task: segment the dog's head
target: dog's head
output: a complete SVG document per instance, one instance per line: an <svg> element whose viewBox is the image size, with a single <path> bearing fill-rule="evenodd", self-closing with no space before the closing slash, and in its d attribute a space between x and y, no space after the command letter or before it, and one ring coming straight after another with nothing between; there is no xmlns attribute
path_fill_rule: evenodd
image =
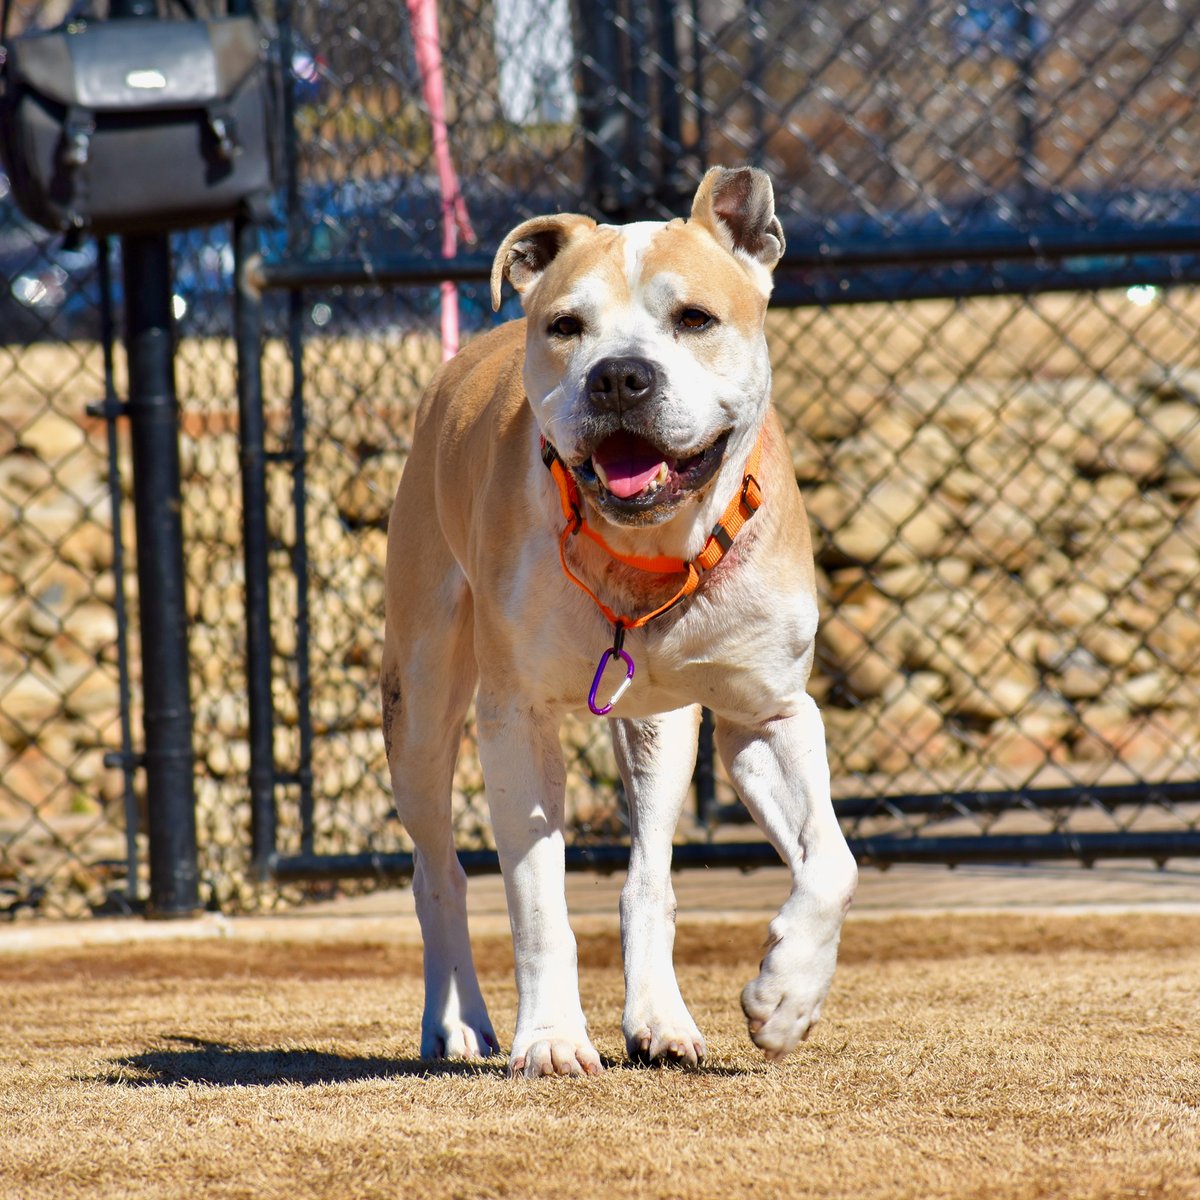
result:
<svg viewBox="0 0 1200 1200"><path fill-rule="evenodd" d="M699 185L689 219L607 227L575 213L545 216L522 223L506 237L496 256L491 278L493 306L499 305L502 282L507 278L521 297L528 321L524 376L526 392L542 432L573 473L583 495L607 521L624 526L664 522L708 491L726 463L744 461L769 405L770 373L763 324L775 266L785 247L768 176L760 170L711 168Z"/></svg>

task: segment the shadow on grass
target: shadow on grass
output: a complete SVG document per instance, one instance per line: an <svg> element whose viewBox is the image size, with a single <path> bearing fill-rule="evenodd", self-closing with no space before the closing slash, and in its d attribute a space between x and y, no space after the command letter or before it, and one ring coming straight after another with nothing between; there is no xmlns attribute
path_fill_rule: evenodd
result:
<svg viewBox="0 0 1200 1200"><path fill-rule="evenodd" d="M288 1085L309 1086L403 1077L504 1076L507 1068L506 1059L499 1056L488 1062L437 1061L376 1056L347 1056L309 1049L259 1049L234 1046L182 1035L165 1038L169 1046L113 1060L113 1070L97 1079L113 1087L183 1087L196 1084L224 1087ZM747 1071L708 1063L694 1069L661 1064L654 1067L606 1057L602 1060L607 1070L677 1070L685 1074L743 1076Z"/></svg>
<svg viewBox="0 0 1200 1200"><path fill-rule="evenodd" d="M502 1076L507 1068L503 1057L490 1062L442 1062L378 1056L349 1056L309 1049L262 1049L233 1046L186 1036L176 1036L165 1039L173 1045L114 1060L114 1069L99 1081L118 1087L173 1087L202 1084L220 1087L290 1085L308 1086L402 1077L485 1076Z"/></svg>

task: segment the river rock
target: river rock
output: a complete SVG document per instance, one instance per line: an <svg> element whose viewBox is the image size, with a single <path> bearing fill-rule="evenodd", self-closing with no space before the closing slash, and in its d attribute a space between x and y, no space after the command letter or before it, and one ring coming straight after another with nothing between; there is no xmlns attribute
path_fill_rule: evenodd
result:
<svg viewBox="0 0 1200 1200"><path fill-rule="evenodd" d="M1072 424L1104 442L1110 442L1132 431L1138 425L1138 410L1130 386L1092 376L1076 376L1062 381L1059 390L1059 402L1062 412L1068 415Z"/></svg>
<svg viewBox="0 0 1200 1200"><path fill-rule="evenodd" d="M1075 562L1075 573L1080 580L1111 597L1124 592L1142 572L1147 552L1147 537L1140 530L1122 530L1091 545Z"/></svg>
<svg viewBox="0 0 1200 1200"><path fill-rule="evenodd" d="M1088 583L1078 582L1064 585L1047 594L1042 601L1047 616L1055 625L1078 628L1097 620L1109 609L1110 599L1102 590Z"/></svg>
<svg viewBox="0 0 1200 1200"><path fill-rule="evenodd" d="M832 532L834 546L849 559L864 562L894 563L911 561L931 555L941 543L953 519L951 514L930 503L928 495L919 486L900 479L890 479L871 488L864 496L860 507L852 511L843 524Z"/></svg>
<svg viewBox="0 0 1200 1200"><path fill-rule="evenodd" d="M840 680L855 696L863 698L881 695L897 674L897 663L882 655L873 643L883 624L895 609L880 596L878 602L847 607L821 625L818 637L822 646L821 658L823 671L835 680Z"/></svg>
<svg viewBox="0 0 1200 1200"><path fill-rule="evenodd" d="M1151 550L1145 566L1145 574L1156 582L1172 586L1185 586L1195 583L1200 576L1200 544L1192 533L1175 532L1169 535Z"/></svg>
<svg viewBox="0 0 1200 1200"><path fill-rule="evenodd" d="M863 388L844 388L831 395L822 390L806 394L799 387L790 394L796 397L795 428L802 434L821 442L839 441L853 435L872 411L880 407L880 397L877 391ZM783 380L777 376L776 382L777 388Z"/></svg>
<svg viewBox="0 0 1200 1200"><path fill-rule="evenodd" d="M1003 499L976 500L963 514L963 522L971 535L963 541L960 553L985 566L996 566L1015 571L1028 566L1042 550L1037 524L1026 512Z"/></svg>
<svg viewBox="0 0 1200 1200"><path fill-rule="evenodd" d="M62 709L62 697L54 681L46 678L43 672L34 667L23 672L14 679L0 680L0 692L3 696L2 714L0 714L0 735L9 746L22 745L37 735L38 730Z"/></svg>
<svg viewBox="0 0 1200 1200"><path fill-rule="evenodd" d="M1091 437L1081 441L1075 456L1076 465L1084 473L1096 475L1106 472L1117 472L1142 481L1156 479L1163 474L1171 446L1158 430L1139 423L1133 430L1124 432L1112 440Z"/></svg>
<svg viewBox="0 0 1200 1200"><path fill-rule="evenodd" d="M1160 401L1182 400L1190 405L1200 404L1200 371L1192 368L1182 368L1174 362L1155 365L1143 371L1137 381L1138 390Z"/></svg>
<svg viewBox="0 0 1200 1200"><path fill-rule="evenodd" d="M87 436L78 422L65 414L47 408L22 427L19 434L20 445L32 451L45 463L55 465L71 456L78 455L87 444Z"/></svg>
<svg viewBox="0 0 1200 1200"><path fill-rule="evenodd" d="M393 452L386 452L367 458L343 483L337 495L338 510L344 519L354 525L374 525L385 527L389 516L406 459L405 455Z"/></svg>
<svg viewBox="0 0 1200 1200"><path fill-rule="evenodd" d="M1130 710L1149 709L1163 703L1172 692L1172 681L1167 671L1155 670L1124 679L1112 689L1111 698L1117 703Z"/></svg>
<svg viewBox="0 0 1200 1200"><path fill-rule="evenodd" d="M62 622L63 631L89 653L97 655L116 641L117 629L115 613L110 605L94 602L86 602L76 606L67 613Z"/></svg>
<svg viewBox="0 0 1200 1200"><path fill-rule="evenodd" d="M1019 712L996 721L988 731L987 757L1003 767L1024 770L1034 769L1050 763L1062 763L1068 760L1069 750L1067 739L1075 724L1074 709L1053 692L1038 691Z"/></svg>
<svg viewBox="0 0 1200 1200"><path fill-rule="evenodd" d="M1111 687L1113 675L1111 669L1100 662L1086 649L1075 647L1051 664L1056 673L1058 690L1064 696L1072 700L1089 699L1099 696Z"/></svg>
<svg viewBox="0 0 1200 1200"><path fill-rule="evenodd" d="M957 668L949 674L950 697L947 709L961 716L988 721L1020 712L1038 690L1041 682L1038 673L1013 655L1009 655L1006 660L999 660L984 674L972 674Z"/></svg>
<svg viewBox="0 0 1200 1200"><path fill-rule="evenodd" d="M1143 642L1137 635L1108 623L1087 627L1079 633L1079 646L1100 662L1114 668L1127 668L1144 660L1145 656Z"/></svg>
<svg viewBox="0 0 1200 1200"><path fill-rule="evenodd" d="M70 713L84 718L115 712L118 705L118 687L116 677L105 668L98 667L87 671L80 678L65 690L66 709Z"/></svg>
<svg viewBox="0 0 1200 1200"><path fill-rule="evenodd" d="M1178 672L1200 673L1200 617L1192 606L1182 606L1169 608L1148 632L1146 642L1164 666Z"/></svg>

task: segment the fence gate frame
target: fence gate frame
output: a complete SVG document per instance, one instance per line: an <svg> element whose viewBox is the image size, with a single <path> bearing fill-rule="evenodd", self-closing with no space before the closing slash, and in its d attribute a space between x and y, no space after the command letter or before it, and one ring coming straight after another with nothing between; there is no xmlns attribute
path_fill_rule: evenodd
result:
<svg viewBox="0 0 1200 1200"><path fill-rule="evenodd" d="M307 597L309 574L305 513L304 291L337 287L421 287L488 280L491 257L471 254L440 260L410 255L315 261L290 253L264 260L256 228L242 222L235 231L235 310L243 504L250 740L251 854L256 878L279 883L353 878L404 879L412 875L413 857L405 853L321 853L315 848ZM902 299L955 299L1061 291L1088 292L1114 286L1200 284L1200 224L1147 225L1111 219L1084 228L1031 224L1027 228L950 239L924 236L805 240L790 237L771 302L773 307L832 306ZM592 181L595 215L616 221L653 217L676 208L691 185L677 163L686 158L700 171L709 164L703 124L694 143L663 155L654 185L641 194L602 185L607 167L625 153L629 122L609 83L620 76L633 26L615 26L599 6L581 5L579 17L593 32L581 73L580 117L585 138L585 179ZM850 848L860 862L883 867L898 862L946 864L1071 860L1089 866L1102 857L1151 860L1200 855L1200 830L1168 831L851 837ZM298 599L295 661L299 712L299 770L282 772L275 763L272 736L277 722L272 699L267 471L274 468L289 470L297 536L291 559ZM1200 800L1200 781L919 793L838 799L834 809L844 818L886 813L948 817L1000 813L1032 804L1057 809ZM290 443L275 453L265 450L262 368L264 299L271 292L286 294L292 379ZM762 866L780 861L768 842L722 840L674 845L673 867ZM709 827L748 819L739 805L719 806L714 795L711 724L705 723L695 782L699 817ZM567 845L567 869L612 871L628 865L627 844ZM294 99L285 97L287 208L291 230L302 228ZM288 855L277 850L277 791L284 786L299 788L300 851ZM660 148L681 142L680 121L669 83L661 88ZM281 0L277 10L282 59L290 62L295 33L291 0ZM495 851L459 850L459 859L468 875L499 871ZM1031 126L1024 122L1019 154L1022 178L1035 179L1036 154ZM687 4L652 0L657 36ZM950 264L964 267L949 286L930 269ZM1012 0L1028 19L1033 0Z"/></svg>

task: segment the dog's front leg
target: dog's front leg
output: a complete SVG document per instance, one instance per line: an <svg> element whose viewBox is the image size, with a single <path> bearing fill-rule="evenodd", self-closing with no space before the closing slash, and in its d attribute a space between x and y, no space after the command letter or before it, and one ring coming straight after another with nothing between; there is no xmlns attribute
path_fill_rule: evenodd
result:
<svg viewBox="0 0 1200 1200"><path fill-rule="evenodd" d="M676 908L670 873L673 835L691 781L696 755L699 707L688 707L641 720L613 720L612 727L614 746L629 802L631 846L628 874L621 895L621 929L626 991L623 1027L629 1057L643 1061L697 1065L707 1054L706 1044L681 996L672 963Z"/></svg>
<svg viewBox="0 0 1200 1200"><path fill-rule="evenodd" d="M509 1063L509 1074L525 1076L599 1074L603 1067L589 1036L579 997L576 946L566 909L563 811L565 776L556 722L528 708L481 695L477 703L479 747L493 829L503 874L513 940L518 999L517 1023Z"/></svg>
<svg viewBox="0 0 1200 1200"><path fill-rule="evenodd" d="M753 1041L772 1059L780 1058L804 1039L818 1018L833 977L841 926L855 889L858 872L832 809L823 725L815 703L806 695L797 713L753 726L740 726L721 719L716 726L719 752L747 808L792 870L792 893L770 925L766 953L758 976L743 990L742 1003Z"/></svg>

